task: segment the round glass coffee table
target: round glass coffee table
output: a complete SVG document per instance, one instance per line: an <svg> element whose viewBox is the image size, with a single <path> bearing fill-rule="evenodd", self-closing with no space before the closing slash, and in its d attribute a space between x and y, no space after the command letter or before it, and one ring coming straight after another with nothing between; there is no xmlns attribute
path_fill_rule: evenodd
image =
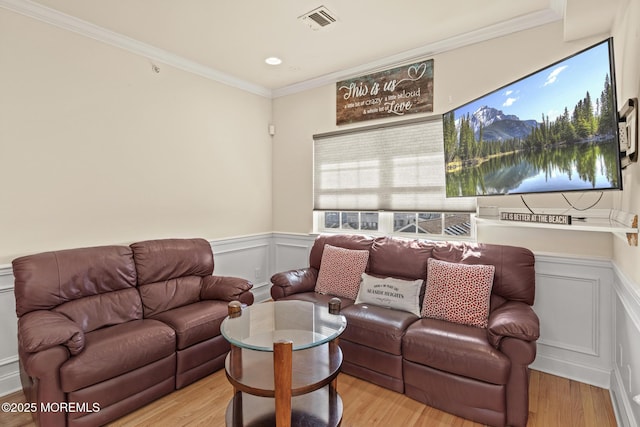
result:
<svg viewBox="0 0 640 427"><path fill-rule="evenodd" d="M332 299L327 307L304 301L280 301L259 303L242 309L240 303L236 301L229 303L229 316L222 322L221 333L231 344L231 350L224 361L227 378L234 388L234 395L226 410L226 426L271 426L286 427L299 425L312 426L338 426L342 418L342 402L336 388L337 379L343 359L337 339L346 327L346 318L340 314L340 300Z"/></svg>

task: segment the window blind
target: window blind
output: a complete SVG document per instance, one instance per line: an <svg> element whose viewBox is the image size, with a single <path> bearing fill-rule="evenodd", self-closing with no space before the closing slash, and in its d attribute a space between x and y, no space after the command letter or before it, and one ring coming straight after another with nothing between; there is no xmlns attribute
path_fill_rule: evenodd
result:
<svg viewBox="0 0 640 427"><path fill-rule="evenodd" d="M397 123L383 127L371 127L314 135L314 210L346 210L369 211L385 210L396 211L444 211L475 212L476 198L445 198L444 158L442 121L440 117Z"/></svg>

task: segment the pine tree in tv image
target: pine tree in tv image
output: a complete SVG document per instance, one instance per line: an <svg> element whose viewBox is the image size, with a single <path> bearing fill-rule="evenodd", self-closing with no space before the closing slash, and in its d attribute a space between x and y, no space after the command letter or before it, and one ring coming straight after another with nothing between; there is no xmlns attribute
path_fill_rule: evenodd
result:
<svg viewBox="0 0 640 427"><path fill-rule="evenodd" d="M447 197L621 189L621 174L617 133L618 129L611 38L443 115L443 127Z"/></svg>

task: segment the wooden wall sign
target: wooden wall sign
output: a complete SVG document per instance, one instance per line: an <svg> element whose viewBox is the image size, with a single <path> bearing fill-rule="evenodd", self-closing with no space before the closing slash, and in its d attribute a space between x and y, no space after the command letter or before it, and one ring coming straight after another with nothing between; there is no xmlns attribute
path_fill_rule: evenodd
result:
<svg viewBox="0 0 640 427"><path fill-rule="evenodd" d="M408 114L428 112L433 112L433 59L339 82L336 85L336 125L351 123L378 118L402 116Z"/></svg>

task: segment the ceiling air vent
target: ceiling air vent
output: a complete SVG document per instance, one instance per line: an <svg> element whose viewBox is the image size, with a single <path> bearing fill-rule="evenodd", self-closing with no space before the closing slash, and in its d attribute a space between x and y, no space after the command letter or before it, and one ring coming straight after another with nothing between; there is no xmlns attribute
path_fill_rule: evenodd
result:
<svg viewBox="0 0 640 427"><path fill-rule="evenodd" d="M317 30L324 28L336 22L337 18L324 6L321 6L303 15L298 18L312 29Z"/></svg>

